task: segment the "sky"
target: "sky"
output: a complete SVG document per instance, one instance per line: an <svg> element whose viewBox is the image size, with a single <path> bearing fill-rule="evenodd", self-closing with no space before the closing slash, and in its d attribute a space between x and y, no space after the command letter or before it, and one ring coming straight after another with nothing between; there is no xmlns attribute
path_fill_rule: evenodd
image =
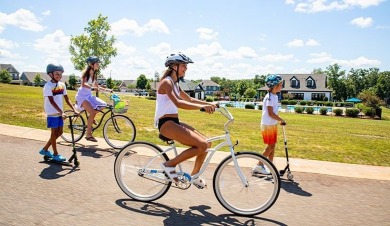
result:
<svg viewBox="0 0 390 226"><path fill-rule="evenodd" d="M60 63L65 69L65 74L74 74L80 76L81 72L75 69L70 60L69 46L71 37L82 35L90 20L96 19L98 15L107 16L111 27L110 35L114 35L117 40L115 44L119 54L111 59L111 63L102 72L106 78L111 77L116 80L128 80L137 79L141 73L152 80L157 72L161 75L165 71L164 63L166 58L170 53L182 52L193 60L195 64L190 64L186 73L186 79L195 80L201 79L206 80L214 76L229 79L248 79L272 73L311 73L315 68L325 70L329 65L338 64L347 72L352 68L357 69L378 68L382 71L390 71L390 0L217 0L164 0L110 0L81 0L53 1L41 0L0 0L0 64L11 64L20 72L44 72L48 63Z"/></svg>

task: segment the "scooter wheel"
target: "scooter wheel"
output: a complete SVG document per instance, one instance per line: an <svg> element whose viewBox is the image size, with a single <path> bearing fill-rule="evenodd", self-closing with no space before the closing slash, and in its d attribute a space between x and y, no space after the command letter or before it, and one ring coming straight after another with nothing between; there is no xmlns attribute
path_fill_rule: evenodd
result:
<svg viewBox="0 0 390 226"><path fill-rule="evenodd" d="M75 162L75 166L78 167L79 167L80 163L78 160L76 161Z"/></svg>
<svg viewBox="0 0 390 226"><path fill-rule="evenodd" d="M288 172L287 177L289 180L293 180L293 176L291 172Z"/></svg>
<svg viewBox="0 0 390 226"><path fill-rule="evenodd" d="M45 155L44 157L43 155L43 157L45 161L49 161L51 159L49 157Z"/></svg>

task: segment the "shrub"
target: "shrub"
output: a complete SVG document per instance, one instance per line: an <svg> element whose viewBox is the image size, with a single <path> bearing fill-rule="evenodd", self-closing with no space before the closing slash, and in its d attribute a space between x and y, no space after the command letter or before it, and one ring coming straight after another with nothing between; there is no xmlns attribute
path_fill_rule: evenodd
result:
<svg viewBox="0 0 390 226"><path fill-rule="evenodd" d="M258 105L258 110L262 110L263 106L264 105Z"/></svg>
<svg viewBox="0 0 390 226"><path fill-rule="evenodd" d="M303 107L295 106L294 111L297 113L303 113L304 110Z"/></svg>
<svg viewBox="0 0 390 226"><path fill-rule="evenodd" d="M245 109L255 109L255 105L253 104L246 104L245 107Z"/></svg>
<svg viewBox="0 0 390 226"><path fill-rule="evenodd" d="M233 105L234 104L228 103L224 106L229 107L233 107Z"/></svg>
<svg viewBox="0 0 390 226"><path fill-rule="evenodd" d="M307 114L313 114L314 110L314 108L312 107L307 107L305 110Z"/></svg>
<svg viewBox="0 0 390 226"><path fill-rule="evenodd" d="M214 98L210 96L207 96L206 98L206 102L213 102Z"/></svg>
<svg viewBox="0 0 390 226"><path fill-rule="evenodd" d="M339 108L336 109L335 110L334 108L333 113L335 113L336 116L341 116L343 112L343 110Z"/></svg>
<svg viewBox="0 0 390 226"><path fill-rule="evenodd" d="M323 101L328 101L328 97L325 96L323 99Z"/></svg>
<svg viewBox="0 0 390 226"><path fill-rule="evenodd" d="M306 101L302 100L301 102L300 100L300 105L304 106L308 103Z"/></svg>
<svg viewBox="0 0 390 226"><path fill-rule="evenodd" d="M329 102L329 101L324 104L327 106L332 107L333 106L333 102Z"/></svg>
<svg viewBox="0 0 390 226"><path fill-rule="evenodd" d="M149 96L147 97L146 98L146 99L151 100L156 100L156 97L154 96Z"/></svg>
<svg viewBox="0 0 390 226"><path fill-rule="evenodd" d="M282 100L281 103L283 105L288 105L289 104L289 100Z"/></svg>
<svg viewBox="0 0 390 226"><path fill-rule="evenodd" d="M320 110L319 110L321 115L326 115L328 110L327 108L323 107L324 108L320 108Z"/></svg>
<svg viewBox="0 0 390 226"><path fill-rule="evenodd" d="M359 113L359 109L353 108L349 108L351 109L346 109L346 116L355 118L357 117Z"/></svg>
<svg viewBox="0 0 390 226"><path fill-rule="evenodd" d="M366 117L367 116L373 117L375 114L375 109L368 107L366 107L366 106L362 108L362 111Z"/></svg>
<svg viewBox="0 0 390 226"><path fill-rule="evenodd" d="M221 99L218 97L213 97L214 102L215 101L219 101Z"/></svg>
<svg viewBox="0 0 390 226"><path fill-rule="evenodd" d="M291 105L296 105L297 103L297 101L295 100L288 100L288 104Z"/></svg>

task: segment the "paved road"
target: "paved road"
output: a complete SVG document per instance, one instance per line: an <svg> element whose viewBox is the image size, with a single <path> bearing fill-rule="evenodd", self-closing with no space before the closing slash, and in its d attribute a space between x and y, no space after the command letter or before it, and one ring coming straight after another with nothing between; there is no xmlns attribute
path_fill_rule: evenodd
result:
<svg viewBox="0 0 390 226"><path fill-rule="evenodd" d="M390 225L390 181L352 178L309 173L294 172L294 182L283 181L279 198L274 206L266 212L253 218L234 216L225 210L214 197L211 181L215 166L211 166L205 177L209 184L209 188L200 190L193 187L185 191L177 190L172 188L163 198L151 203L136 202L127 197L117 186L113 173L113 165L115 157L115 152L109 149L101 149L91 146L84 146L77 148L81 164L79 170L74 170L70 167L42 162L42 157L38 153L44 142L0 135L0 158L3 164L0 165L0 225L365 225ZM67 156L71 156L71 147L64 145L59 145L60 151Z"/></svg>

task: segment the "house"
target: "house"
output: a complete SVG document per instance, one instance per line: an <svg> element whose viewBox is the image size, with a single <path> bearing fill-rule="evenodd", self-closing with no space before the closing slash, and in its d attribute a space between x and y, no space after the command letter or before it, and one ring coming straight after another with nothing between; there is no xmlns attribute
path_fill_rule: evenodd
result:
<svg viewBox="0 0 390 226"><path fill-rule="evenodd" d="M119 86L118 89L119 87L120 92L131 92L135 91L137 83L137 80L123 80Z"/></svg>
<svg viewBox="0 0 390 226"><path fill-rule="evenodd" d="M0 64L0 71L4 71L2 70L8 71L12 79L11 80L10 84L22 84L22 79L21 81L19 75L20 73L11 65L13 64Z"/></svg>
<svg viewBox="0 0 390 226"><path fill-rule="evenodd" d="M179 82L179 85L181 89L182 90L188 94L189 96L197 99L204 100L205 98L205 92L202 85L191 81L190 80L186 80L183 82ZM159 82L151 82L150 84L151 88L155 93L157 89L155 88L159 86Z"/></svg>
<svg viewBox="0 0 390 226"><path fill-rule="evenodd" d="M23 72L20 77L20 78L23 82L23 84L28 85L35 85L34 80L35 77L38 73L40 76L42 81L41 82L39 85L40 86L44 86L46 82L51 80L50 76L47 75L46 72ZM69 75L63 75L61 79L62 82L65 83L69 83ZM76 76L76 80L80 81L80 78Z"/></svg>
<svg viewBox="0 0 390 226"><path fill-rule="evenodd" d="M220 89L220 85L219 85L211 80L203 80L201 83L204 90L206 96L215 96L219 93Z"/></svg>
<svg viewBox="0 0 390 226"><path fill-rule="evenodd" d="M293 99L298 100L318 100L322 101L325 97L329 100L331 100L331 95L332 91L327 88L327 74L278 74L284 79L283 86L281 92L281 100L284 94L289 94L293 95ZM267 91L268 91L268 87L265 86L257 90L260 96L264 96Z"/></svg>

